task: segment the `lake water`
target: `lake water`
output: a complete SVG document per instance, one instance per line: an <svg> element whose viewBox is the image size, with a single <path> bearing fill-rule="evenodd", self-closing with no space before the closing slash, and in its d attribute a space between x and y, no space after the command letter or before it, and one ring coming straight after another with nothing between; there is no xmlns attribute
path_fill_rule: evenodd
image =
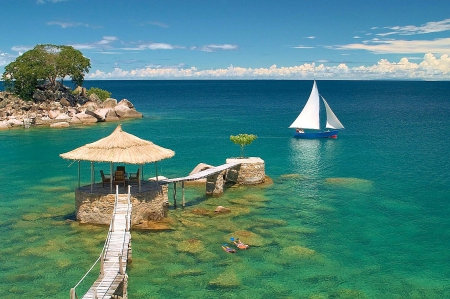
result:
<svg viewBox="0 0 450 299"><path fill-rule="evenodd" d="M124 131L175 151L175 157L158 163L158 174L171 178L187 175L198 163L221 165L227 158L239 156L239 147L230 141L229 136L243 133L256 134L258 139L245 148L245 155L260 157L265 161L266 172L274 184L227 189L221 197L206 197L202 187L189 187L186 192L187 207L169 211L168 217L172 230L158 232L132 231L133 261L128 267L130 298L450 298L450 239L449 144L446 132L450 126L450 82L344 81L318 81L318 88L345 127L337 139L311 140L294 139L288 127L297 116L309 96L312 81L86 81L85 86L106 89L117 99L128 98L145 118L121 122ZM109 135L118 123L101 123L91 126L75 126L65 129L34 128L0 131L1 172L0 223L0 287L3 298L69 298L69 291L81 278L100 254L108 227L79 224L74 220L74 190L78 185L77 164L60 158L60 154ZM238 235L251 246L249 250L228 254L220 246ZM210 217L199 215L201 210L212 211L219 205L231 208L231 214ZM90 183L89 162L81 162L82 184ZM95 274L76 289L80 297L95 278ZM144 177L155 176L155 165L144 165ZM109 170L109 164L97 163L95 168ZM139 166L127 165L131 172Z"/></svg>

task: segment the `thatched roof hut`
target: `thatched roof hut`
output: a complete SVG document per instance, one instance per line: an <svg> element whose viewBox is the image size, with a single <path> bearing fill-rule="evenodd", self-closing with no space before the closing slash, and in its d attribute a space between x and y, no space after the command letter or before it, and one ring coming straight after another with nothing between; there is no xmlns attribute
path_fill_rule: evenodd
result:
<svg viewBox="0 0 450 299"><path fill-rule="evenodd" d="M112 134L95 142L87 144L71 151L66 153L60 154L61 158L80 161L80 160L95 162L109 162L111 165L111 174L112 172L113 163L123 163L141 165L160 161L174 156L176 152L159 146L151 142L139 138L133 135L123 131L121 125L119 124ZM111 190L112 188L112 181L111 183Z"/></svg>

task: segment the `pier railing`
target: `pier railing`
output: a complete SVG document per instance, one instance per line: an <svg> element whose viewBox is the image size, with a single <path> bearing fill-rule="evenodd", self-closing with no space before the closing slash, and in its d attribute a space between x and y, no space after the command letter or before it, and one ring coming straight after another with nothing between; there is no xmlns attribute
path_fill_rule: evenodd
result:
<svg viewBox="0 0 450 299"><path fill-rule="evenodd" d="M126 266L131 239L130 231L131 225L131 214L132 206L130 201L131 195L131 186L128 186L128 193L126 197L125 203L119 203L119 197L118 186L116 186L115 200L113 214L111 218L107 237L100 255L91 267L75 286L70 291L70 299L79 299L75 289L83 282L92 271L96 265L100 262L100 273L97 279L82 298L92 298L97 299L112 295L121 282L123 282L123 294L126 298L127 279L126 270ZM123 208L126 204L126 209Z"/></svg>

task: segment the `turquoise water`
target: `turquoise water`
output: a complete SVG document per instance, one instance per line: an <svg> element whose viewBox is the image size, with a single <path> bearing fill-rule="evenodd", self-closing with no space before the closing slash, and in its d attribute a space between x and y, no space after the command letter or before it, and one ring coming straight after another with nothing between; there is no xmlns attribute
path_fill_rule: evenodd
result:
<svg viewBox="0 0 450 299"><path fill-rule="evenodd" d="M87 81L86 85L110 90L117 99L128 98L144 115L144 119L121 122L125 131L175 151L175 157L158 163L158 173L170 178L188 174L198 163L223 164L227 158L239 155L239 147L229 142L229 136L244 133L256 134L259 138L246 149L246 155L262 157L266 164L266 172L274 184L228 189L222 197L207 198L202 187L189 187L186 194L187 208L169 211L168 222L172 230L160 232L133 231L133 261L129 269L129 298L450 298L450 261L449 178L450 161L446 131L450 126L450 82L340 81L318 81L318 88L346 128L336 140L296 140L287 128L304 105L312 86L311 81ZM3 298L64 298L97 258L102 248L107 228L101 226L81 225L74 221L74 190L77 185L77 166L60 158L59 154L109 135L118 124L109 123L63 129L32 128L0 131L2 195L0 199L0 238L0 288ZM238 236L251 245L250 250L227 254L220 247L233 236ZM219 216L210 216L218 204L229 207L233 213ZM82 184L89 184L89 162L82 165ZM144 177L154 176L154 165L145 165ZM79 295L88 287L89 282L76 288ZM96 169L108 169L109 164L96 164Z"/></svg>

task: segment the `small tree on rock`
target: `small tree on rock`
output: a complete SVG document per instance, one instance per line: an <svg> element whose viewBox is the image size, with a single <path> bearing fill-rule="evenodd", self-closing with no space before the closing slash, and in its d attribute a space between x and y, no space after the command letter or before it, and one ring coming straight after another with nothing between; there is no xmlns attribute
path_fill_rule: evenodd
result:
<svg viewBox="0 0 450 299"><path fill-rule="evenodd" d="M49 83L53 90L57 90L57 79L63 80L66 77L70 77L75 84L82 85L85 73L88 73L91 66L89 59L84 57L81 52L70 46L62 46L48 44L44 45L39 45L21 55L17 59L6 66L2 78L4 80L6 89L18 95L25 100L30 100L35 88L40 84Z"/></svg>
<svg viewBox="0 0 450 299"><path fill-rule="evenodd" d="M257 139L257 136L252 134L240 134L235 136L231 135L230 138L230 140L235 144L240 145L240 158L244 158L244 146L249 145L255 140Z"/></svg>

